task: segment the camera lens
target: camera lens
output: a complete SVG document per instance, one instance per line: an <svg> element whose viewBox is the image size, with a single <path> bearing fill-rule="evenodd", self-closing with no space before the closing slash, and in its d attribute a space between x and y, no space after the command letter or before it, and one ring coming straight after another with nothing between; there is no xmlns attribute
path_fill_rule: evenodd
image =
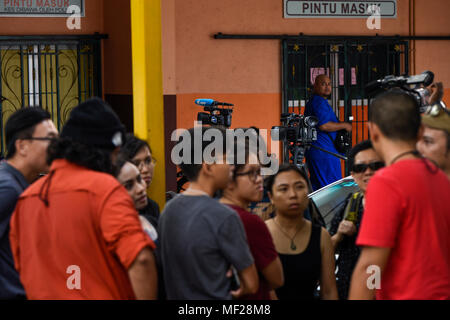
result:
<svg viewBox="0 0 450 320"><path fill-rule="evenodd" d="M197 121L208 124L209 122L209 114L207 113L200 112L197 117Z"/></svg>
<svg viewBox="0 0 450 320"><path fill-rule="evenodd" d="M274 141L281 141L285 139L286 135L286 130L284 127L278 126L273 126L271 129L271 136Z"/></svg>
<svg viewBox="0 0 450 320"><path fill-rule="evenodd" d="M315 127L318 123L318 119L316 117L312 116L307 116L309 117L305 117L304 122L306 126L311 127Z"/></svg>

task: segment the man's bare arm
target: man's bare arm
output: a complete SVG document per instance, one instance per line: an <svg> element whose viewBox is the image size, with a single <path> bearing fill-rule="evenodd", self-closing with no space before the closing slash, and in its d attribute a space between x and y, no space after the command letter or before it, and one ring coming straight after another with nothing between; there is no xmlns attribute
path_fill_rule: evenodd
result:
<svg viewBox="0 0 450 320"><path fill-rule="evenodd" d="M252 294L256 293L259 287L259 280L255 264L252 265L243 270L238 272L240 283L240 288L235 291L230 292L234 298L238 298L244 295Z"/></svg>
<svg viewBox="0 0 450 320"><path fill-rule="evenodd" d="M351 236L355 234L357 231L356 227L353 222L344 220L340 222L337 232L336 233L336 234L331 237L331 241L334 252L335 251L339 243L343 240L345 235Z"/></svg>
<svg viewBox="0 0 450 320"><path fill-rule="evenodd" d="M350 123L344 122L333 122L331 121L319 126L320 131L333 132L341 130L345 130L349 132L352 131L352 126Z"/></svg>
<svg viewBox="0 0 450 320"><path fill-rule="evenodd" d="M338 300L338 295L336 283L335 272L335 266L334 249L332 245L331 238L328 232L323 228L321 230L321 247L322 265L320 278L321 294L321 298L324 300Z"/></svg>
<svg viewBox="0 0 450 320"><path fill-rule="evenodd" d="M128 270L128 273L131 283L136 299L141 300L156 300L157 298L158 287L157 280L157 270L156 263L154 255L152 251L149 247L145 247L147 248L142 249Z"/></svg>
<svg viewBox="0 0 450 320"><path fill-rule="evenodd" d="M379 268L380 273L379 277L381 278L389 257L391 249L390 248L370 247L364 247L361 252L359 259L353 273L350 285L349 300L371 300L375 298L375 289L369 289L368 282L368 278L373 275L374 275L373 270L369 269L370 266L374 266Z"/></svg>
<svg viewBox="0 0 450 320"><path fill-rule="evenodd" d="M262 270L261 271L261 272L268 284L271 289L276 289L280 287L284 284L284 277L282 265L280 260L278 256L277 258L272 261L267 267Z"/></svg>

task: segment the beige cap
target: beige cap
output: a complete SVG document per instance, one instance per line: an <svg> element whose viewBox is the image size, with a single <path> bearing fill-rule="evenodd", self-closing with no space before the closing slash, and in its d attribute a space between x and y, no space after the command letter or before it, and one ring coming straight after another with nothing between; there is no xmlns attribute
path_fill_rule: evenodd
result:
<svg viewBox="0 0 450 320"><path fill-rule="evenodd" d="M436 129L443 130L450 134L450 113L441 107L440 106L438 110L435 105L434 107L437 109L431 111L430 113L424 114L422 116L422 120L423 124L433 129Z"/></svg>

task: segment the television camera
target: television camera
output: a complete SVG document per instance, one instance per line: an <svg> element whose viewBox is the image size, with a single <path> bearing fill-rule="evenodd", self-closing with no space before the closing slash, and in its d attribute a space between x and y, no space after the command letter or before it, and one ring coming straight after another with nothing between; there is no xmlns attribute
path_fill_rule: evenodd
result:
<svg viewBox="0 0 450 320"><path fill-rule="evenodd" d="M430 71L424 71L422 74L409 76L399 76L389 75L384 78L376 80L367 84L365 88L368 94L373 96L384 90L388 90L392 88L398 88L413 96L417 101L420 107L420 112L424 113L429 104L430 92L426 87L430 86L434 80L434 73Z"/></svg>
<svg viewBox="0 0 450 320"><path fill-rule="evenodd" d="M210 125L219 125L228 128L231 126L232 114L234 105L229 103L215 101L211 99L196 99L195 104L203 106L205 112L199 112L197 116L197 121L201 121L203 124Z"/></svg>

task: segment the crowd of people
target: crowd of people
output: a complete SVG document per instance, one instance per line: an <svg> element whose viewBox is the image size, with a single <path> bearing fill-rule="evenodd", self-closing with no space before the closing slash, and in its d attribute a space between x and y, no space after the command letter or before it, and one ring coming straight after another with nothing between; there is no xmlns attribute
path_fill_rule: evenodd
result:
<svg viewBox="0 0 450 320"><path fill-rule="evenodd" d="M190 182L187 190L168 201L161 213L158 204L147 196L156 165L149 143L127 132L118 117L106 103L98 98L89 99L74 108L59 134L48 112L37 107L22 108L9 118L5 127L8 156L0 165L0 299L217 299L278 300L348 299L450 299L450 173L450 114L436 105L421 117L416 100L403 91L392 89L375 98L370 107L370 140L357 143L348 154L348 167L360 191L349 196L343 210L334 216L329 230L311 218L312 205L308 197L310 179L315 189L330 183L328 172L336 172L339 164L329 157L310 151L307 157L310 174L294 165L282 164L274 175L263 176L258 152L249 146L249 140L237 142L229 150L224 129L216 128L223 139L213 154L215 161L197 160L196 152L210 150L212 142L203 138L200 149L193 142L179 167ZM336 130L351 130L351 125L338 122L325 98L329 93L329 77L319 76L316 80L315 93L305 112L318 117L318 141L325 148L334 149L332 141ZM251 203L260 202L265 192L275 213L265 220L251 212ZM228 154L244 151L244 163L227 162ZM212 127L200 127L203 137ZM194 128L187 131L193 141L195 137Z"/></svg>

